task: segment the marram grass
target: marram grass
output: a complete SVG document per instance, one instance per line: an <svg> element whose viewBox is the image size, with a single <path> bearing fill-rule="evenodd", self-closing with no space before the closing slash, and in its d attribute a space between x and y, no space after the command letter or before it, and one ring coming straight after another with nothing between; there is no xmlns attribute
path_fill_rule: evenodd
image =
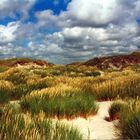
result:
<svg viewBox="0 0 140 140"><path fill-rule="evenodd" d="M7 111L6 109L2 117L1 115L0 124L0 139L3 140L82 140L83 138L82 134L75 128L71 126L66 125L57 121L55 121L48 119L45 118L45 114L42 112L39 113L39 115L32 117L29 113L25 114L19 114L15 113L12 109L8 109Z"/></svg>
<svg viewBox="0 0 140 140"><path fill-rule="evenodd" d="M0 104L2 104L7 103L10 99L10 95L12 91L14 86L11 82L3 80L0 80Z"/></svg>
<svg viewBox="0 0 140 140"><path fill-rule="evenodd" d="M70 118L79 116L83 116L86 117L86 116L95 114L97 112L98 108L95 102L94 97L94 96L89 93L84 92L77 88L73 88L69 86L64 85L61 85L54 87L41 90L42 91L34 91L27 95L21 99L21 106L23 110L29 111L33 114L39 113L41 110L45 112L47 116L54 117L54 116L61 117L66 117Z"/></svg>
<svg viewBox="0 0 140 140"><path fill-rule="evenodd" d="M138 97L137 99L133 100L134 99L128 100L127 99L125 103L122 107L121 105L121 110L119 110L119 115L120 113L119 117L119 119L120 117L119 122L116 126L116 132L120 139L140 139L140 101Z"/></svg>

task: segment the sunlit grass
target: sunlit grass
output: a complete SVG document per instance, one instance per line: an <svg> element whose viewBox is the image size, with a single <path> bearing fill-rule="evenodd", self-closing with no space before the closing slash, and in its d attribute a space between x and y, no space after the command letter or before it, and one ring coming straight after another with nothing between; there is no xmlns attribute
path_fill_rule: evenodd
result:
<svg viewBox="0 0 140 140"><path fill-rule="evenodd" d="M78 139L82 139L82 136L77 129L67 126L63 124L55 123L47 118L54 118L56 117L60 119L63 118L72 119L76 117L87 117L90 115L94 115L98 112L98 107L95 101L112 100L121 99L125 101L126 97L128 100L127 105L122 107L122 104L116 102L111 106L110 111L111 120L114 120L114 116L121 120L118 127L121 137L126 138L133 138L139 136L136 125L139 121L140 104L139 100L140 92L140 74L138 70L128 69L121 71L115 71L111 72L107 71L103 71L103 75L94 76L99 72L96 68L78 67L73 67L69 66L65 67L58 66L54 67L38 68L31 68L26 67L16 68L10 68L7 70L0 73L0 108L1 106L0 115L0 133L1 139L39 139L48 139L52 140L57 139L64 139L68 140L76 138ZM3 107L11 100L17 100L21 106L19 110L18 114L12 110L13 111L3 111ZM133 128L133 132L129 131L132 126ZM126 133L128 132L132 134L131 136ZM41 111L43 115L40 114Z"/></svg>
<svg viewBox="0 0 140 140"><path fill-rule="evenodd" d="M134 97L140 96L139 89L140 91L140 75L134 71L130 70L126 70L121 72L116 72L106 73L102 76L92 77L91 76L87 77L79 77L61 76L57 76L51 75L53 76L47 76L45 75L45 71L46 71L47 74L47 70L44 71L44 75L47 77L43 77L42 74L38 73L34 73L34 70L21 68L12 68L2 73L0 73L0 79L9 81L10 82L14 85L14 88L12 92L12 96L10 96L14 99L19 99L23 96L33 91L34 90L38 90L49 87L55 87L55 86L60 84L64 84L73 88L78 88L84 92L91 93L98 100L112 100L117 98L120 97L120 98L131 97L136 98ZM38 68L38 71L43 71L43 70L42 70Z"/></svg>
<svg viewBox="0 0 140 140"><path fill-rule="evenodd" d="M32 117L29 113L27 114L18 114L11 109L7 109L1 117L0 120L0 139L7 140L17 140L21 139L28 140L46 140L44 139L53 140L70 140L74 139L78 140L82 140L83 138L82 134L75 128L74 127L63 124L57 121L54 121L46 118L44 113L39 113L39 115L37 116Z"/></svg>

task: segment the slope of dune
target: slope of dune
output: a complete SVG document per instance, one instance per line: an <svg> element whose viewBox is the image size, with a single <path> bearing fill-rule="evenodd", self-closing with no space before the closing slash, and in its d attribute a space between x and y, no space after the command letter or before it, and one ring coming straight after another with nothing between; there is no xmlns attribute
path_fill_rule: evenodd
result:
<svg viewBox="0 0 140 140"><path fill-rule="evenodd" d="M83 65L90 66L94 66L101 69L109 69L107 68L121 69L130 65L140 65L140 52L133 52L133 53L126 55L120 55L112 56L104 57L94 58L83 63Z"/></svg>

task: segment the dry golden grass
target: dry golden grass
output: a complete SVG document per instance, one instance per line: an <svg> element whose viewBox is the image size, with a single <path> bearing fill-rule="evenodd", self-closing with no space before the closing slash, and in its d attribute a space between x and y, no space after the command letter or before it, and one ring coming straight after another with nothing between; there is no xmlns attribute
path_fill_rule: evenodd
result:
<svg viewBox="0 0 140 140"><path fill-rule="evenodd" d="M13 88L14 86L12 82L7 81L3 80L0 80L0 89L8 89L9 90Z"/></svg>
<svg viewBox="0 0 140 140"><path fill-rule="evenodd" d="M53 87L60 84L60 83L65 84L74 88L78 88L87 92L89 92L96 96L98 99L105 100L110 100L115 98L119 96L122 98L129 97L135 97L140 95L139 93L140 87L140 76L138 72L138 74L133 71L129 70L126 70L122 72L114 72L107 74L103 76L97 77L73 77L75 78L63 76L55 77L49 77L45 78L47 82L49 87Z"/></svg>
<svg viewBox="0 0 140 140"><path fill-rule="evenodd" d="M19 114L15 112L10 108L6 108L4 113L0 120L1 125L0 126L0 139L7 140L17 140L21 139L26 140L43 140L47 139L52 140L59 140L64 139L69 140L73 139L82 140L83 138L83 137L77 129L67 125L65 125L57 121L51 120L47 118L43 112L41 112L36 116L32 117L32 115L28 113L26 114L21 113Z"/></svg>
<svg viewBox="0 0 140 140"><path fill-rule="evenodd" d="M48 95L51 97L52 96L58 96L59 95L64 96L68 96L65 94L76 92L81 90L78 88L74 88L70 86L68 86L65 84L60 83L60 84L57 85L53 87L47 88L40 90L34 91L30 93L30 96L42 96L47 94Z"/></svg>
<svg viewBox="0 0 140 140"><path fill-rule="evenodd" d="M138 97L140 97L140 75L138 72L128 69L119 72L104 72L104 75L95 77L91 76L85 76L85 69L88 74L88 69L86 68L79 68L71 67L67 68L69 69L63 67L62 70L60 67L53 69L46 68L42 69L28 69L23 67L21 68L11 68L8 70L0 73L0 97L1 101L7 102L11 97L15 97L20 100L21 107L27 114L22 113L18 115L14 116L10 115L14 112L11 111L6 121L3 117L1 125L7 129L6 135L17 137L15 136L21 136L25 139L40 139L43 137L40 133L41 130L37 128L38 124L42 129L44 133L44 126L43 124L46 116L51 117L63 117L72 118L80 116L87 117L88 115L92 115L96 113L98 109L98 107L95 102L95 98L98 100L114 100L119 98L122 99L129 98L127 99L134 98L128 101L129 106L127 111L130 113L124 112L124 114L131 114L134 109L134 112L140 112L140 103ZM0 135L5 133L4 128L0 128L1 131ZM113 111L119 108L115 106ZM24 125L23 131L21 130L23 123ZM32 112L33 118L30 113L26 112ZM65 76L62 76L64 70ZM57 76L59 72L61 76ZM62 133L61 128L59 134ZM12 132L8 134L9 130ZM8 138L14 138L12 137L5 137ZM89 73L92 73L92 70L90 71ZM14 128L11 127L14 125ZM32 126L32 128L28 128Z"/></svg>
<svg viewBox="0 0 140 140"><path fill-rule="evenodd" d="M79 89L85 92L93 94L98 100L109 100L114 99L119 96L123 98L126 96L134 97L139 96L140 84L139 86L140 80L140 78L139 73L134 72L136 71L130 70L128 69L121 72L111 72L109 73L105 72L103 76L91 77L79 77L59 76L48 76L42 77L39 72L35 74L33 69L16 68L12 68L2 73L0 73L0 79L2 80L6 80L10 82L17 87L20 85L18 94L19 96L17 97L22 97L20 96L25 95L29 92L32 92L32 90L40 90L42 91L38 91L38 95L39 93L47 91L56 93L58 89L60 91L59 92L67 87L71 87L70 91L72 88L77 89ZM40 69L36 69L36 70L45 72L46 69L42 70ZM44 88L48 88L48 89L41 90L43 89ZM47 87L55 87L50 89L50 88ZM19 92L24 92L25 93L21 93ZM64 86L65 84L66 86L65 88ZM23 89L26 88L25 90Z"/></svg>

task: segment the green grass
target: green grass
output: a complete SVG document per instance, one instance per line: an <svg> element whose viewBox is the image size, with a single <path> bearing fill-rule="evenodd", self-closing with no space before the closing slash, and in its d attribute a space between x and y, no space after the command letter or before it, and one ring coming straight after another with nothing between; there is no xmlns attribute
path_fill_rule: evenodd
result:
<svg viewBox="0 0 140 140"><path fill-rule="evenodd" d="M11 92L10 97L12 99L16 100L17 98L17 100L21 98L23 96L24 96L29 93L33 91L34 90L40 90L44 88L47 88L48 86L47 82L45 81L38 81L34 82L35 83L28 85L30 84L20 84L15 86Z"/></svg>
<svg viewBox="0 0 140 140"><path fill-rule="evenodd" d="M66 117L70 118L78 116L87 116L93 114L94 114L97 112L98 108L95 102L94 97L93 95L85 93L85 92L74 90L76 91L66 91L60 95L54 95L50 96L49 94L43 94L40 96L37 95L38 93L35 94L38 96L27 95L27 96L22 98L21 102L21 106L23 110L26 110L32 112L32 114L34 114L38 113L42 110L47 114L45 115L52 117L56 116L61 118L62 117Z"/></svg>
<svg viewBox="0 0 140 140"><path fill-rule="evenodd" d="M140 112L136 112L134 113L133 113L130 115L129 116L126 120L125 118L125 122L123 122L123 126L122 124L120 128L121 128L121 135L123 139L140 139Z"/></svg>
<svg viewBox="0 0 140 140"><path fill-rule="evenodd" d="M0 89L0 104L2 104L7 103L10 99L10 91L6 89Z"/></svg>
<svg viewBox="0 0 140 140"><path fill-rule="evenodd" d="M0 68L0 73L2 73L8 70L9 68L10 67L2 66Z"/></svg>
<svg viewBox="0 0 140 140"><path fill-rule="evenodd" d="M127 100L126 99L125 106L123 106L120 112L120 118L119 122L116 126L116 131L118 136L122 139L140 139L140 102L139 98L138 98L134 100L130 99L132 100Z"/></svg>
<svg viewBox="0 0 140 140"><path fill-rule="evenodd" d="M18 139L25 140L66 140L82 140L83 138L83 137L77 129L71 126L66 125L57 121L55 122L52 121L52 120L44 118L44 116L43 114L39 114L39 116L31 117L31 115L29 114L18 114L13 111L14 110L9 109L7 110L5 110L5 112L1 118L0 121L0 139L5 140L20 140Z"/></svg>
<svg viewBox="0 0 140 140"><path fill-rule="evenodd" d="M112 103L110 107L108 112L109 112L110 121L111 120L119 119L120 117L120 113L123 108L125 105L124 103L120 102L115 102L113 103Z"/></svg>
<svg viewBox="0 0 140 140"><path fill-rule="evenodd" d="M16 72L15 72L11 75L7 76L5 80L9 81L15 84L20 84L18 83L22 84L20 83L25 84L26 82L25 78L26 74L26 73L22 71L18 71Z"/></svg>

